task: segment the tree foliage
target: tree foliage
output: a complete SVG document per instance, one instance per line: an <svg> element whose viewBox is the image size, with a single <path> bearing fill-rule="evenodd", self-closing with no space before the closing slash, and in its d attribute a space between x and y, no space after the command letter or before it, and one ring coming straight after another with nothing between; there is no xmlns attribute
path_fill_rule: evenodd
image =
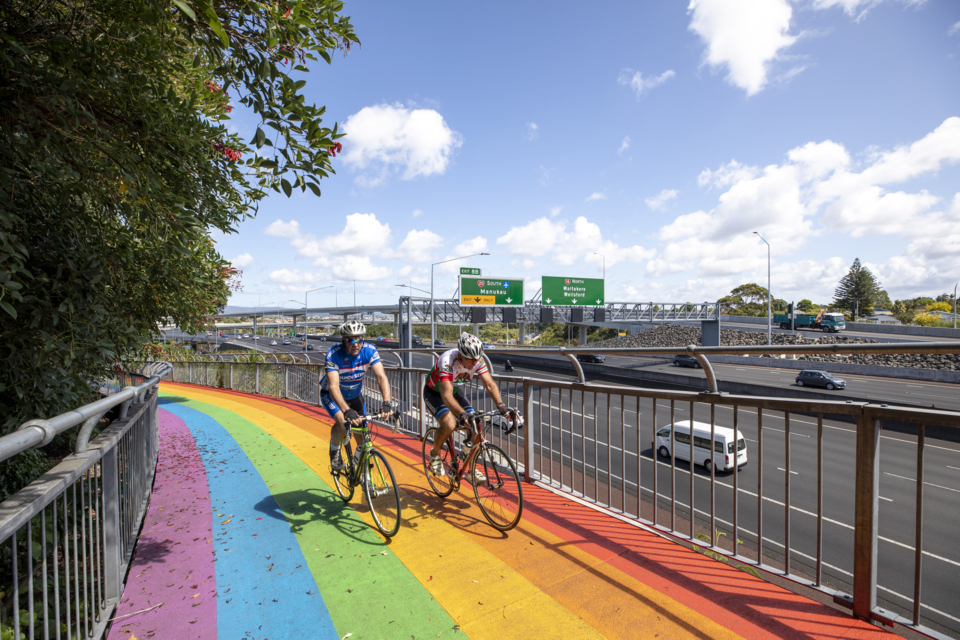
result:
<svg viewBox="0 0 960 640"><path fill-rule="evenodd" d="M719 301L722 310L730 315L753 316L767 316L767 289L755 283L747 283L734 288L728 296L723 297ZM770 302L775 313L778 307L782 307L782 311L786 311L786 302L776 299Z"/></svg>
<svg viewBox="0 0 960 640"><path fill-rule="evenodd" d="M0 405L0 434L29 418L52 415L90 399L90 382L107 375L118 358L138 353L167 317L186 330L197 330L226 300L235 272L216 250L209 231L231 232L240 221L255 214L258 202L271 190L290 195L294 187L320 195L318 181L332 172L331 159L340 148L338 128L323 127L324 108L306 103L302 93L309 64L358 42L341 3L331 0L282 1L225 0L0 0L0 229ZM232 98L262 121L249 143L227 131Z"/></svg>
<svg viewBox="0 0 960 640"><path fill-rule="evenodd" d="M850 269L841 280L834 294L833 306L838 309L846 310L851 313L856 311L861 315L869 315L876 304L881 291L881 286L879 282L867 268L862 266L858 258L855 259Z"/></svg>

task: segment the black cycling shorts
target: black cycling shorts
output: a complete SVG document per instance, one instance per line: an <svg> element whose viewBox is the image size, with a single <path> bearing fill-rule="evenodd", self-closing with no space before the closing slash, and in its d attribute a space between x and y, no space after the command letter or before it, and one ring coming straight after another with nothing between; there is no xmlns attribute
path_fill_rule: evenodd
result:
<svg viewBox="0 0 960 640"><path fill-rule="evenodd" d="M436 419L446 412L449 412L449 408L445 404L439 392L435 390L425 386L423 390L424 400L428 408ZM471 404L460 392L458 388L455 388L453 396L456 401L465 411L469 412L473 411Z"/></svg>
<svg viewBox="0 0 960 640"><path fill-rule="evenodd" d="M330 394L322 391L320 396L321 400L321 404L327 411L331 417L335 417L336 413L340 412L340 409L334 401ZM365 415L366 411L362 396L350 400L346 401L349 408L361 415Z"/></svg>

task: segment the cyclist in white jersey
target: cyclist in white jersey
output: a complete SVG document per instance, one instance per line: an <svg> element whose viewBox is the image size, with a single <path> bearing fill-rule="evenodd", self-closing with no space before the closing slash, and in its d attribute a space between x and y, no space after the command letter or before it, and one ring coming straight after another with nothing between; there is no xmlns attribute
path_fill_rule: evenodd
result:
<svg viewBox="0 0 960 640"><path fill-rule="evenodd" d="M498 388L483 357L482 341L472 334L464 333L459 338L457 348L445 352L437 361L427 378L423 392L425 402L439 424L438 432L430 456L431 471L436 475L445 475L440 454L443 444L458 425L465 425L471 414L475 413L468 399L459 391L462 385L477 377L489 395L495 402L500 413L505 416L512 411L503 402ZM483 482L487 479L476 469L476 477L470 478L474 482Z"/></svg>

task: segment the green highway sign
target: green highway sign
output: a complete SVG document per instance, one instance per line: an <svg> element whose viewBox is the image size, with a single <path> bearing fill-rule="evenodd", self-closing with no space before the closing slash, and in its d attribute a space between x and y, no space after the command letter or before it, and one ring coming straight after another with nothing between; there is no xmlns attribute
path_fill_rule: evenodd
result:
<svg viewBox="0 0 960 640"><path fill-rule="evenodd" d="M601 306L605 304L604 279L542 276L542 304L546 306Z"/></svg>
<svg viewBox="0 0 960 640"><path fill-rule="evenodd" d="M473 268L461 267L460 270L460 275L465 276L473 276L477 277L482 275L481 269L477 268Z"/></svg>
<svg viewBox="0 0 960 640"><path fill-rule="evenodd" d="M460 305L465 306L522 306L524 297L523 285L524 279L485 278L469 277L460 275Z"/></svg>

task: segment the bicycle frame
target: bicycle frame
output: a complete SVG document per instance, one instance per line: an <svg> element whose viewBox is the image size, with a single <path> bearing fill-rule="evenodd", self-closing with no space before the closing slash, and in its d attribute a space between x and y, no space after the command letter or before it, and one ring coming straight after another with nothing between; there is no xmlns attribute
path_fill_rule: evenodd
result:
<svg viewBox="0 0 960 640"><path fill-rule="evenodd" d="M453 479L455 483L455 488L459 488L461 480L479 453L483 444L487 442L484 426L484 422L492 426L491 422L485 419L501 414L497 409L473 415L473 425L468 427L456 427L447 440L456 470L456 475ZM470 447L470 451L461 464L459 454L453 436L457 431L464 431L469 433L472 440L473 435L478 435L479 439Z"/></svg>

